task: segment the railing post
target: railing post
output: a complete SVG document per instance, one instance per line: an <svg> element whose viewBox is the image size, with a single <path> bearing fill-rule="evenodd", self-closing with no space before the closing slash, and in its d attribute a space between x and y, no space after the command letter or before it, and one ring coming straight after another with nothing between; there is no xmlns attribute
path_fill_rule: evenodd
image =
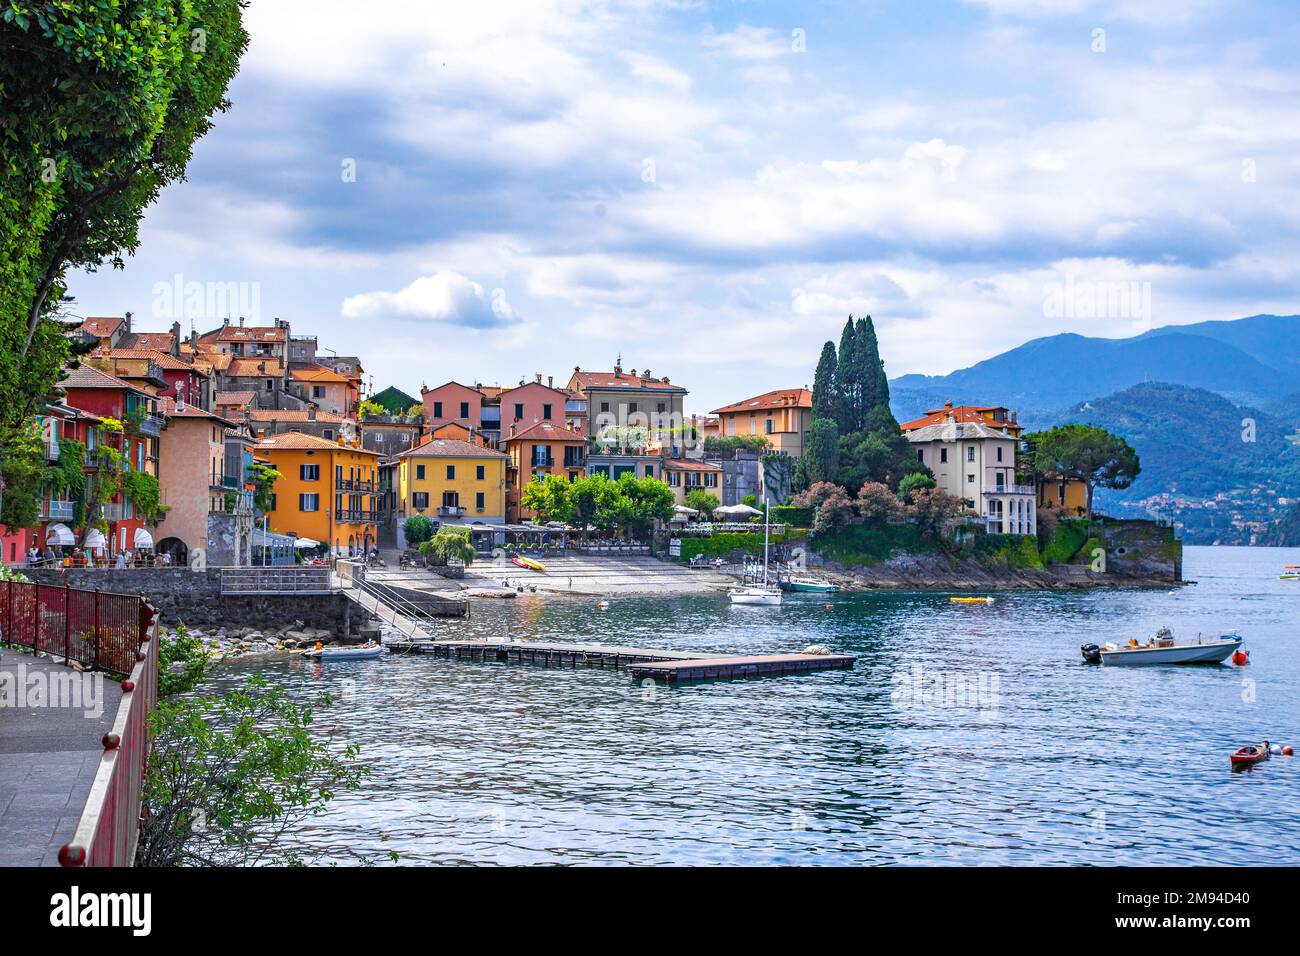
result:
<svg viewBox="0 0 1300 956"><path fill-rule="evenodd" d="M34 650L38 648L39 643L40 621L40 585L39 582L34 585L34 596L32 618L32 637L31 646Z"/></svg>
<svg viewBox="0 0 1300 956"><path fill-rule="evenodd" d="M92 665L92 669L97 669L98 665L99 652L99 648L101 637L101 624L100 611L101 603L100 599L101 595L101 589L95 588L94 619L94 635Z"/></svg>
<svg viewBox="0 0 1300 956"><path fill-rule="evenodd" d="M64 590L65 598L65 603L64 607L65 615L65 662L70 663L72 659L71 650L71 592L70 585L65 584Z"/></svg>

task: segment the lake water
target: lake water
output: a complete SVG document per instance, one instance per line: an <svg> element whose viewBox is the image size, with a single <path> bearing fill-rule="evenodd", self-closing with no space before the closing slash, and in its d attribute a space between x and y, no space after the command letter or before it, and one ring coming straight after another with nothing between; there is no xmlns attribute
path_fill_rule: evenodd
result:
<svg viewBox="0 0 1300 956"><path fill-rule="evenodd" d="M731 607L722 596L618 600L604 612L593 601L535 597L476 603L472 622L448 622L447 636L531 638L744 653L793 651L816 642L860 657L855 669L800 676L669 686L639 686L622 673L398 656L322 667L280 660L225 669L217 683L226 688L251 669L304 698L328 690L339 702L320 716L343 737L359 741L373 774L360 791L342 795L293 840L344 863L341 847L377 857L396 849L405 863L556 864L1296 864L1300 852L1300 757L1276 758L1246 772L1229 772L1229 751L1262 738L1300 745L1300 583L1277 580L1282 564L1300 564L1300 549L1188 548L1184 575L1197 583L1180 589L997 593L993 606L953 605L938 593L877 593L789 602L779 609ZM1148 635L1167 623L1180 638L1238 627L1252 652L1250 666L1110 668L1082 664L1079 644Z"/></svg>

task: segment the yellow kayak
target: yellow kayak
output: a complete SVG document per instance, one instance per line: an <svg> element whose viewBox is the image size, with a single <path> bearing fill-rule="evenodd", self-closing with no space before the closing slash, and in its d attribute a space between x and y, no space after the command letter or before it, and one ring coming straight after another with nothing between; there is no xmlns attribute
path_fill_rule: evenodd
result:
<svg viewBox="0 0 1300 956"><path fill-rule="evenodd" d="M991 604L995 601L993 597L958 597L954 596L949 598L950 603L973 604Z"/></svg>
<svg viewBox="0 0 1300 956"><path fill-rule="evenodd" d="M512 556L511 561L518 566L534 570L541 571L545 570L545 566L539 562L527 557L521 556Z"/></svg>

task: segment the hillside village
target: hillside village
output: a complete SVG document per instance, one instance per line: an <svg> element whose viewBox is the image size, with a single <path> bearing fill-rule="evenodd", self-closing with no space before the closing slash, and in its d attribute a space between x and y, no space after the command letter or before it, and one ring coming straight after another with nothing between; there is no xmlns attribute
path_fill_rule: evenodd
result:
<svg viewBox="0 0 1300 956"><path fill-rule="evenodd" d="M476 547L487 551L535 525L524 495L529 484L551 476L653 479L667 484L676 508L670 528L708 517L714 507L790 503L795 464L808 451L814 393L805 387L778 388L701 413L688 411L690 390L664 373L614 363L607 371L575 367L563 378L536 373L509 386L453 381L422 387L417 398L391 386L368 396L361 357L334 355L311 334L296 334L287 320L261 326L231 319L208 331L138 330L128 316L88 318L66 333L84 353L77 367L65 370L58 401L48 403L33 421L49 468L32 526L4 528L3 555L6 564L160 564L222 566L292 563L317 554L354 555L407 546L402 526L414 515L469 532ZM947 403L897 427L916 464L993 534L1035 536L1040 507L1080 511L1085 503L1078 482L1040 480L1026 485L1018 455L1022 430L1011 408Z"/></svg>

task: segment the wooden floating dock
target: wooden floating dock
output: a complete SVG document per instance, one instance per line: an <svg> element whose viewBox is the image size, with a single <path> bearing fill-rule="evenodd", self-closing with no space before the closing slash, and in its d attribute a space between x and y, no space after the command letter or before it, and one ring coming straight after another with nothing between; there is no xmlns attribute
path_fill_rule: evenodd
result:
<svg viewBox="0 0 1300 956"><path fill-rule="evenodd" d="M666 681L687 681L762 676L775 676L824 670L853 668L856 658L848 655L785 654L731 657L708 657L703 659L639 663L629 666L633 679L652 679Z"/></svg>
<svg viewBox="0 0 1300 956"><path fill-rule="evenodd" d="M792 654L780 655L732 656L604 645L589 645L520 641L451 641L421 640L386 645L391 652L423 654L449 659L539 664L544 666L629 668L634 679L650 678L669 681L684 681L756 676L773 676L831 669L851 668L856 660L854 656Z"/></svg>

